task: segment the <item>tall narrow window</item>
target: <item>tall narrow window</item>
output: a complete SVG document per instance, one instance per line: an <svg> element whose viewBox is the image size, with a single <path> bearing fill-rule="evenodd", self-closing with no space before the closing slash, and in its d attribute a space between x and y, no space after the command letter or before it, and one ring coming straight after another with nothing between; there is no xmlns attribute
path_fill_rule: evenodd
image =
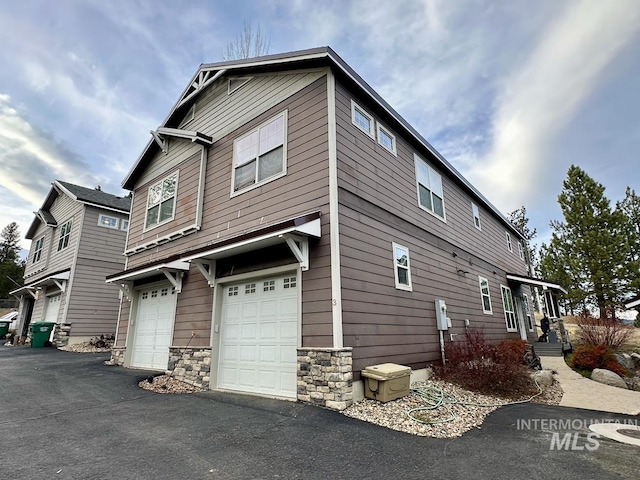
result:
<svg viewBox="0 0 640 480"><path fill-rule="evenodd" d="M472 211L474 223L474 226L479 230L481 230L481 227L479 210L478 206L473 203L472 204Z"/></svg>
<svg viewBox="0 0 640 480"><path fill-rule="evenodd" d="M286 134L286 111L285 111L261 126L239 138L234 142L233 179L232 193L252 188L284 175L286 162L285 140Z"/></svg>
<svg viewBox="0 0 640 480"><path fill-rule="evenodd" d="M501 284L502 297L505 316L506 326L508 332L516 332L517 330L516 319L513 299L510 288Z"/></svg>
<svg viewBox="0 0 640 480"><path fill-rule="evenodd" d="M424 209L430 212L444 220L445 216L444 201L442 183L442 179L439 173L437 172L423 160L416 155L414 155L417 184L419 205Z"/></svg>
<svg viewBox="0 0 640 480"><path fill-rule="evenodd" d="M361 107L353 101L351 102L352 112L352 123L366 134L372 138L376 137L375 136L374 129L374 121L373 117L369 114Z"/></svg>
<svg viewBox="0 0 640 480"><path fill-rule="evenodd" d="M488 314L492 314L492 308L488 281L486 278L479 276L479 283L480 287L482 304L483 308L483 313Z"/></svg>
<svg viewBox="0 0 640 480"><path fill-rule="evenodd" d="M60 229L60 233L58 246L57 250L60 251L67 247L69 244L72 222L71 220L67 221Z"/></svg>
<svg viewBox="0 0 640 480"><path fill-rule="evenodd" d="M409 249L395 243L392 243L394 259L394 271L396 288L399 289L410 291L412 290L409 254Z"/></svg>
<svg viewBox="0 0 640 480"><path fill-rule="evenodd" d="M523 245L521 241L518 241L517 245L518 247L518 251L520 259L524 261L525 259L525 257Z"/></svg>
<svg viewBox="0 0 640 480"><path fill-rule="evenodd" d="M506 240L508 249L510 252L513 252L511 235L510 234L509 232L505 232L506 236Z"/></svg>
<svg viewBox="0 0 640 480"><path fill-rule="evenodd" d="M40 238L34 243L34 250L33 248L34 253L33 256L32 263L37 263L41 258L43 249L44 241L44 236Z"/></svg>
<svg viewBox="0 0 640 480"><path fill-rule="evenodd" d="M528 295L523 293L522 297L523 307L526 318L527 323L527 327L530 332L534 332L534 326L531 311L530 311Z"/></svg>
<svg viewBox="0 0 640 480"><path fill-rule="evenodd" d="M177 187L178 173L176 172L157 183L149 188L148 193L145 228L148 228L168 222L174 218Z"/></svg>

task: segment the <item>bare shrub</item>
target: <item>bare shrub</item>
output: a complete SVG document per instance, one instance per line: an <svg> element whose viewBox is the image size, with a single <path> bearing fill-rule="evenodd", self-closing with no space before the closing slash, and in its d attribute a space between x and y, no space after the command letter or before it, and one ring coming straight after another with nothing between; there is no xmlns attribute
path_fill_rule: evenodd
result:
<svg viewBox="0 0 640 480"><path fill-rule="evenodd" d="M481 329L472 329L466 329L464 341L450 343L445 346L445 355L447 362L436 369L438 376L444 380L478 392L515 398L532 392L534 388L528 369L523 363L525 344L521 339L505 340L497 344L487 342Z"/></svg>
<svg viewBox="0 0 640 480"><path fill-rule="evenodd" d="M626 343L632 334L632 328L621 323L615 319L605 318L581 318L577 324L581 344L588 346L603 346L609 349L616 350Z"/></svg>

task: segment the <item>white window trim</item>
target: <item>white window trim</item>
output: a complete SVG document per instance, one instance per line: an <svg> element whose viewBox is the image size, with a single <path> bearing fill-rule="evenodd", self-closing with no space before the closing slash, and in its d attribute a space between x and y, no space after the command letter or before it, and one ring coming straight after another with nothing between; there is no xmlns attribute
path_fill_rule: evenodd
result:
<svg viewBox="0 0 640 480"><path fill-rule="evenodd" d="M493 315L491 298L490 295L490 288L489 283L487 278L480 276L479 277L479 284L481 296L481 301L483 312L484 314ZM484 300L485 294L483 293L482 286L482 281L486 282L487 286L487 292L486 297L488 298L489 302L489 310L485 310L484 305Z"/></svg>
<svg viewBox="0 0 640 480"><path fill-rule="evenodd" d="M505 232L507 245L509 252L513 252L512 241L511 236L509 232Z"/></svg>
<svg viewBox="0 0 640 480"><path fill-rule="evenodd" d="M174 220L176 211L178 193L180 172L181 171L177 170L164 177L160 180L154 182L147 188L145 198L144 218L143 222L144 226L143 232L149 231L166 224ZM174 197L174 202L173 209L171 217L159 223L157 223L151 226L147 226L146 223L147 213L149 209L148 207L149 191L151 188L159 184L161 184L167 179L176 174L176 185Z"/></svg>
<svg viewBox="0 0 640 480"><path fill-rule="evenodd" d="M392 134L390 130L386 128L377 121L377 138L378 144L382 146L386 150L393 154L395 156L397 156L397 150L396 135ZM390 149L380 141L380 137L381 131L383 132L392 139L392 148Z"/></svg>
<svg viewBox="0 0 640 480"><path fill-rule="evenodd" d="M234 140L233 147L232 166L231 164L232 172L230 191L230 198L240 195L259 187L286 176L288 159L287 154L288 132L288 110L284 110L284 111L272 117L258 126ZM283 126L283 171L280 173L265 179L252 185L248 186L236 191L234 190L236 169L234 165L235 157L235 146L237 141L241 140L275 119L282 115L284 119Z"/></svg>
<svg viewBox="0 0 640 480"><path fill-rule="evenodd" d="M516 315L515 308L515 304L512 293L510 287L500 284L501 290L502 303L505 317L505 321L507 332L518 332L518 321ZM506 310L505 305L505 291L508 292L513 310L511 311ZM513 321L514 327L510 328L509 323L508 313L511 313L513 316Z"/></svg>
<svg viewBox="0 0 640 480"><path fill-rule="evenodd" d="M351 116L352 124L361 131L363 132L373 139L375 139L375 121L372 115L367 112L364 108L359 105L353 100L351 100ZM361 127L355 120L355 113L356 109L364 116L370 120L370 130L368 131Z"/></svg>
<svg viewBox="0 0 640 480"><path fill-rule="evenodd" d="M534 320L530 310L528 294L524 294L522 300L526 326L529 332L534 332Z"/></svg>
<svg viewBox="0 0 640 480"><path fill-rule="evenodd" d="M472 203L472 209L473 221L475 228L481 231L481 222L479 208L475 203ZM476 224L476 220L477 218L477 222Z"/></svg>
<svg viewBox="0 0 640 480"><path fill-rule="evenodd" d="M446 217L446 208L444 196L444 187L442 184L442 175L438 170L434 169L431 165L416 154L414 154L414 170L416 182L416 197L419 208L427 212L434 217L447 224ZM420 194L417 165L417 161L422 161L428 168L433 170L440 175L441 181L441 185L443 193L442 204L443 202L443 215L442 217L431 210L423 206L420 201Z"/></svg>
<svg viewBox="0 0 640 480"><path fill-rule="evenodd" d="M394 273L395 281L395 285L396 289L408 291L412 291L411 269L410 264L410 252L408 248L399 244L392 242L392 252ZM398 265L396 261L396 248L402 249L406 251L407 255L407 273L408 285L403 284L399 282L398 273L398 268L406 268Z"/></svg>
<svg viewBox="0 0 640 480"><path fill-rule="evenodd" d="M249 82L253 77L230 77L228 80L228 95L232 94L241 88ZM241 84L237 86L232 89L231 86L231 81L234 80L245 80Z"/></svg>
<svg viewBox="0 0 640 480"><path fill-rule="evenodd" d="M521 241L518 241L517 246L518 244L518 253L521 260L525 261L524 249L523 245Z"/></svg>
<svg viewBox="0 0 640 480"><path fill-rule="evenodd" d="M99 216L98 222L98 226L105 228L108 228L117 230L119 228L120 218L109 215L101 214ZM103 218L115 219L116 221L115 225L114 226L106 225L101 223Z"/></svg>
<svg viewBox="0 0 640 480"><path fill-rule="evenodd" d="M59 228L60 228L60 233L58 236L58 241L57 252L59 252L64 250L69 247L70 242L71 230L73 223L72 224L72 219L70 219L62 224ZM60 246L60 240L64 237L68 237L68 242L67 240L66 245ZM69 230L65 232L63 236L63 228L67 226L68 225L70 225Z"/></svg>
<svg viewBox="0 0 640 480"><path fill-rule="evenodd" d="M35 247L32 259L32 264L38 263L38 262L42 260L42 253L44 249L44 240L45 236L44 235L37 239L36 239L34 247ZM42 242L39 249L37 248L38 242L40 242L41 240ZM39 254L38 258L36 259L36 254Z"/></svg>
<svg viewBox="0 0 640 480"><path fill-rule="evenodd" d="M128 231L130 222L130 220L126 219L121 219L120 226L120 230L123 231ZM126 223L126 227L125 225Z"/></svg>

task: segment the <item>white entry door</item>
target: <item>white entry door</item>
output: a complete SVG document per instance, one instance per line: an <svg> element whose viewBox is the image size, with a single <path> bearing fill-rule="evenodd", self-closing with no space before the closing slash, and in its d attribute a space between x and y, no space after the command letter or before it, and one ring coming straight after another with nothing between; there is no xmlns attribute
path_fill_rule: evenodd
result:
<svg viewBox="0 0 640 480"><path fill-rule="evenodd" d="M225 286L223 291L219 366L218 371L218 387L231 390L292 398L296 397L296 375L298 332L298 277L294 274L265 278Z"/></svg>
<svg viewBox="0 0 640 480"><path fill-rule="evenodd" d="M132 367L166 370L168 366L169 352L173 334L176 299L176 295L172 288L168 286L159 286L139 291L137 311L134 322L134 336L131 363Z"/></svg>
<svg viewBox="0 0 640 480"><path fill-rule="evenodd" d="M57 323L61 300L61 294L52 296L48 297L47 296L46 313L45 311L44 321L47 322Z"/></svg>

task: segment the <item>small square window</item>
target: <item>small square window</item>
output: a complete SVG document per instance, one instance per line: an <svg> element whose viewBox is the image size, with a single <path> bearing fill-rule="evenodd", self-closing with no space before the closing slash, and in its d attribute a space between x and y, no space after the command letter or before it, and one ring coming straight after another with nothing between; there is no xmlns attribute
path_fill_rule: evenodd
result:
<svg viewBox="0 0 640 480"><path fill-rule="evenodd" d="M158 296L158 292L157 290L153 290L152 292L151 290L151 298L156 298Z"/></svg>
<svg viewBox="0 0 640 480"><path fill-rule="evenodd" d="M275 281L273 280L269 280L271 281L265 281L263 285L263 291L267 292L268 291L274 291L275 289Z"/></svg>
<svg viewBox="0 0 640 480"><path fill-rule="evenodd" d="M167 288L163 288L162 287L160 296L168 296L168 293L169 289Z"/></svg>
<svg viewBox="0 0 640 480"><path fill-rule="evenodd" d="M254 283L249 284L245 285L245 294L252 294L256 292L256 284Z"/></svg>
<svg viewBox="0 0 640 480"><path fill-rule="evenodd" d="M228 296L238 296L239 292L238 291L238 286L233 286L235 287L229 287L228 292Z"/></svg>
<svg viewBox="0 0 640 480"><path fill-rule="evenodd" d="M510 252L513 252L511 235L510 234L509 232L505 232L506 236L506 240L508 249Z"/></svg>
<svg viewBox="0 0 640 480"><path fill-rule="evenodd" d="M481 230L481 226L479 210L478 206L472 203L472 210L474 225L478 230Z"/></svg>
<svg viewBox="0 0 640 480"><path fill-rule="evenodd" d="M409 253L408 248L402 246L392 242L394 265L395 284L397 289L412 291L411 277Z"/></svg>
<svg viewBox="0 0 640 480"><path fill-rule="evenodd" d="M148 292L143 292L142 295L142 300L146 300L148 297Z"/></svg>
<svg viewBox="0 0 640 480"><path fill-rule="evenodd" d="M384 127L378 122L377 129L378 143L394 155L397 155L396 146L396 138L389 130Z"/></svg>
<svg viewBox="0 0 640 480"><path fill-rule="evenodd" d="M129 225L129 220L124 220L124 218L121 222L120 230L123 231L128 231Z"/></svg>
<svg viewBox="0 0 640 480"><path fill-rule="evenodd" d="M366 112L363 108L358 105L352 100L351 104L352 110L352 123L366 134L372 138L375 138L374 127L374 120L372 116Z"/></svg>
<svg viewBox="0 0 640 480"><path fill-rule="evenodd" d="M283 287L284 289L295 288L296 286L296 277L291 277L287 278L284 278L283 283Z"/></svg>
<svg viewBox="0 0 640 480"><path fill-rule="evenodd" d="M117 229L118 227L118 219L119 218L101 214L99 216L98 225L104 227L108 228Z"/></svg>

